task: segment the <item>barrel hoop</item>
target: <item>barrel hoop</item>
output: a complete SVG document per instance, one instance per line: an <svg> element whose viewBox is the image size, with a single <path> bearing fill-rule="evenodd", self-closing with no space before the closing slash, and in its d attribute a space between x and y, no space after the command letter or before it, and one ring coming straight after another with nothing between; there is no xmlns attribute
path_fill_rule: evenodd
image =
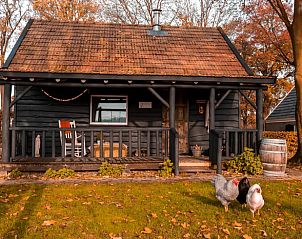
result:
<svg viewBox="0 0 302 239"><path fill-rule="evenodd" d="M285 154L288 152L284 151L276 151L264 150L260 150L260 153L263 152L278 153L282 153Z"/></svg>
<svg viewBox="0 0 302 239"><path fill-rule="evenodd" d="M272 166L285 166L286 164L287 163L282 164L278 164L270 163L262 162L263 165Z"/></svg>
<svg viewBox="0 0 302 239"><path fill-rule="evenodd" d="M286 146L286 144L279 144L271 143L267 144L263 143L262 145L266 145L275 146L284 146L282 145Z"/></svg>

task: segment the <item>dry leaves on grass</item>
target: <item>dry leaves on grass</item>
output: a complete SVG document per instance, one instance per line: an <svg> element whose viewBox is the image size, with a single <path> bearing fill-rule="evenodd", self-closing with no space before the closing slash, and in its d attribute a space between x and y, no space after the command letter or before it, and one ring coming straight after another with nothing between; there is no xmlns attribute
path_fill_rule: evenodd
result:
<svg viewBox="0 0 302 239"><path fill-rule="evenodd" d="M53 220L47 220L43 222L42 225L43 226L49 226L53 225L57 223L57 221Z"/></svg>
<svg viewBox="0 0 302 239"><path fill-rule="evenodd" d="M151 213L152 218L157 218L158 217L156 213Z"/></svg>
<svg viewBox="0 0 302 239"><path fill-rule="evenodd" d="M245 239L252 239L252 237L246 234L244 234L243 237Z"/></svg>

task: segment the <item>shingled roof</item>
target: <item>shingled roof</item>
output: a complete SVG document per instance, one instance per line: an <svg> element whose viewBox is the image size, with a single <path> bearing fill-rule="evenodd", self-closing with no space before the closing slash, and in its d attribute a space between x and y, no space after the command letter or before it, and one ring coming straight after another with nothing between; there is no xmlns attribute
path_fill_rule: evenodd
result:
<svg viewBox="0 0 302 239"><path fill-rule="evenodd" d="M177 76L245 77L249 75L247 71L238 59L218 28L181 27L163 26L163 34L157 35L151 34L151 27L143 25L129 25L77 22L77 23L50 21L34 20L27 30L26 34L5 71L18 72L77 73L123 75L154 75Z"/></svg>

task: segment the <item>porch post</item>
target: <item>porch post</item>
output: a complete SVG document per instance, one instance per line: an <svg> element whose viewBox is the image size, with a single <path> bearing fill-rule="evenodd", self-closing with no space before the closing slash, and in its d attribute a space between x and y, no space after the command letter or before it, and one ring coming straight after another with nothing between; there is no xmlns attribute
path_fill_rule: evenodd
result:
<svg viewBox="0 0 302 239"><path fill-rule="evenodd" d="M256 114L256 119L257 137L257 148L259 147L261 139L262 139L263 127L263 90L261 89L257 89L256 92L256 103L257 107Z"/></svg>
<svg viewBox="0 0 302 239"><path fill-rule="evenodd" d="M209 105L209 132L210 130L209 139L209 157L212 165L218 164L217 163L216 156L217 154L215 145L216 143L216 139L215 134L213 131L215 128L215 88L210 88Z"/></svg>
<svg viewBox="0 0 302 239"><path fill-rule="evenodd" d="M210 130L214 130L215 128L215 88L211 88L210 90L210 94L209 111L209 128Z"/></svg>
<svg viewBox="0 0 302 239"><path fill-rule="evenodd" d="M179 174L179 170L178 153L178 147L177 143L178 143L176 139L177 133L175 129L175 94L176 90L174 86L171 86L170 88L169 101L169 116L170 136L170 156L175 168L175 175L177 175Z"/></svg>
<svg viewBox="0 0 302 239"><path fill-rule="evenodd" d="M5 84L4 87L3 107L2 112L3 112L2 121L2 161L5 162L9 162L10 150L10 139L9 135L10 117L10 111L11 91L11 85L9 84Z"/></svg>

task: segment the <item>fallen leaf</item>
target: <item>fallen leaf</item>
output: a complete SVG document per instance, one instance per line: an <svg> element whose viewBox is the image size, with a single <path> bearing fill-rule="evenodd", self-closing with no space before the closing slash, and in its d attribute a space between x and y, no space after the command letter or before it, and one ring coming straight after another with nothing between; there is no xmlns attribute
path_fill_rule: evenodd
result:
<svg viewBox="0 0 302 239"><path fill-rule="evenodd" d="M175 218L172 218L171 221L174 225L177 221Z"/></svg>
<svg viewBox="0 0 302 239"><path fill-rule="evenodd" d="M223 229L223 232L228 235L230 235L230 233L228 229Z"/></svg>
<svg viewBox="0 0 302 239"><path fill-rule="evenodd" d="M181 226L184 228L188 228L189 226L189 224L185 222L180 224L182 225Z"/></svg>
<svg viewBox="0 0 302 239"><path fill-rule="evenodd" d="M190 234L188 233L184 235L183 238L189 238L190 236Z"/></svg>
<svg viewBox="0 0 302 239"><path fill-rule="evenodd" d="M90 205L92 203L90 202L84 202L81 204L86 205Z"/></svg>
<svg viewBox="0 0 302 239"><path fill-rule="evenodd" d="M209 233L205 233L204 232L203 237L207 239L211 239L211 234Z"/></svg>
<svg viewBox="0 0 302 239"><path fill-rule="evenodd" d="M143 232L142 230L141 233L148 234L152 233L152 229L151 229L147 227L145 227Z"/></svg>
<svg viewBox="0 0 302 239"><path fill-rule="evenodd" d="M44 206L45 209L50 210L52 208L48 205Z"/></svg>
<svg viewBox="0 0 302 239"><path fill-rule="evenodd" d="M244 234L243 237L245 239L252 239L252 237L246 234Z"/></svg>
<svg viewBox="0 0 302 239"><path fill-rule="evenodd" d="M157 218L158 217L156 213L151 213L152 218Z"/></svg>
<svg viewBox="0 0 302 239"><path fill-rule="evenodd" d="M57 223L55 220L47 220L43 222L42 225L43 226L49 226L53 225Z"/></svg>
<svg viewBox="0 0 302 239"><path fill-rule="evenodd" d="M233 224L234 227L242 227L242 224L237 222L236 220Z"/></svg>
<svg viewBox="0 0 302 239"><path fill-rule="evenodd" d="M260 230L262 234L263 237L267 237L268 236L265 230Z"/></svg>

